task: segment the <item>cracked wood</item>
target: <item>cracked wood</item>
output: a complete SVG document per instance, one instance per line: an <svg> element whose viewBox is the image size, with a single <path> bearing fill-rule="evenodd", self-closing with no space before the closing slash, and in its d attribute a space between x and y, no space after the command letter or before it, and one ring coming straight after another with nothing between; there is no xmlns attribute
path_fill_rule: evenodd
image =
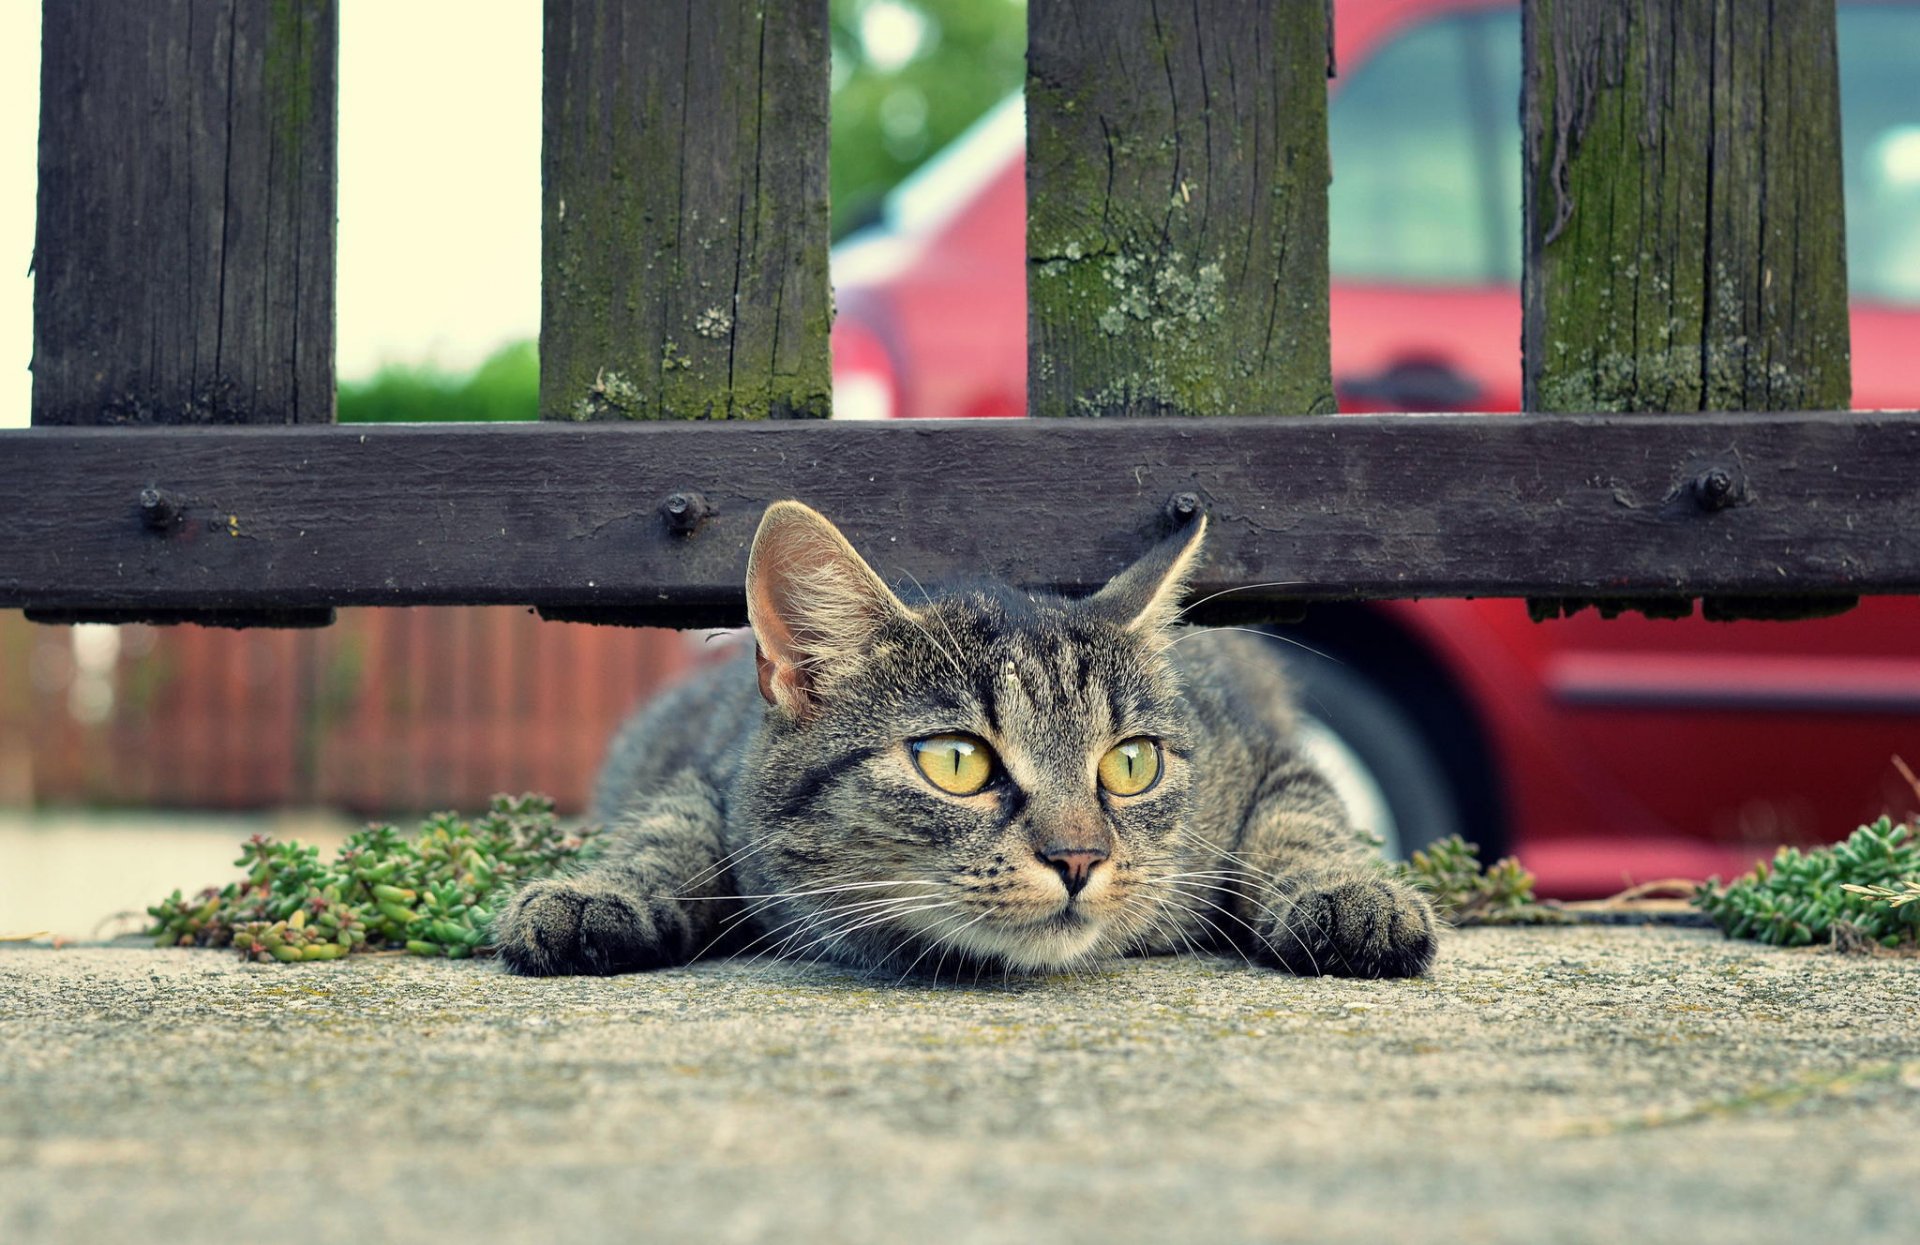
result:
<svg viewBox="0 0 1920 1245"><path fill-rule="evenodd" d="M1542 411L1659 411L1841 409L1850 404L1849 341L1835 10L1831 0L1527 0L1525 7L1526 264L1524 282L1525 407Z"/></svg>
<svg viewBox="0 0 1920 1245"><path fill-rule="evenodd" d="M323 423L334 418L337 13L331 0L186 0L132 4L106 0L63 0L43 13L35 280L32 420L37 425Z"/></svg>
<svg viewBox="0 0 1920 1245"><path fill-rule="evenodd" d="M1029 9L1028 137L1029 405L1035 415L1197 415L1331 412L1334 408L1328 350L1326 80L1331 60L1327 6L1296 0L1032 0Z"/></svg>
<svg viewBox="0 0 1920 1245"><path fill-rule="evenodd" d="M829 75L826 0L766 4L752 0L546 0L544 38L541 414L549 420L824 418L830 407L827 164Z"/></svg>

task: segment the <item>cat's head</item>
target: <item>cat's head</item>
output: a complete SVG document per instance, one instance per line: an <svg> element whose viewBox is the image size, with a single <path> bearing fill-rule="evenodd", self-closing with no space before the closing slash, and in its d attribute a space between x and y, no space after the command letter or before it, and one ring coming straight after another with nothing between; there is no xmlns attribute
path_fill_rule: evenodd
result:
<svg viewBox="0 0 1920 1245"><path fill-rule="evenodd" d="M1135 942L1162 918L1190 799L1191 731L1166 646L1205 532L1204 516L1169 538L1091 597L1068 599L991 584L902 600L824 517L795 501L769 507L753 544L746 589L768 719L756 746L745 809L759 836L739 870L754 891L770 895L769 945L792 952L932 970L947 961L1031 969L1060 968Z"/></svg>

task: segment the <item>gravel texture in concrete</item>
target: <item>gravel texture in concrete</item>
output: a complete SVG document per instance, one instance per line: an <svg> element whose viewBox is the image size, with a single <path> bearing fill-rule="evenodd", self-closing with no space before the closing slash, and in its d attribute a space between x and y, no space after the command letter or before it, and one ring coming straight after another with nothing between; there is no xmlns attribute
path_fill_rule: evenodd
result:
<svg viewBox="0 0 1920 1245"><path fill-rule="evenodd" d="M1405 983L1298 979L1211 958L1126 961L1087 975L926 987L778 963L723 964L604 980L517 980L489 964L374 957L317 965L249 965L218 951L0 949L0 1241L860 1241L1911 1241L1920 1235L1920 962L1735 945L1698 930L1548 928L1451 934L1434 977Z"/></svg>

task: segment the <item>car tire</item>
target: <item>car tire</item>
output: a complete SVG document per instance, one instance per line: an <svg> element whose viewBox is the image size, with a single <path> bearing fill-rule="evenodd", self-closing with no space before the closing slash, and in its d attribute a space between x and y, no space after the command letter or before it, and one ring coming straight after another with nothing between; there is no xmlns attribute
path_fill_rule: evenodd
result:
<svg viewBox="0 0 1920 1245"><path fill-rule="evenodd" d="M1460 802L1444 765L1416 721L1387 689L1352 665L1294 645L1287 645L1284 657L1295 687L1304 747L1312 761L1329 777L1359 828L1379 837L1386 857L1399 860L1433 842L1464 831Z"/></svg>

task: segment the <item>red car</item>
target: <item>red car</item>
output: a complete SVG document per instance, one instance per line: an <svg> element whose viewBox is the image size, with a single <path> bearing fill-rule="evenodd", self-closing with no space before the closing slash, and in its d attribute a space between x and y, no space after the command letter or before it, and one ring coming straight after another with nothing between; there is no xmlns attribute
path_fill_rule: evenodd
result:
<svg viewBox="0 0 1920 1245"><path fill-rule="evenodd" d="M1277 633L1303 643L1294 663L1324 752L1364 817L1405 850L1456 829L1490 849L1519 851L1547 895L1607 894L1632 881L1739 871L1780 843L1825 842L1914 799L1889 763L1894 753L1920 764L1920 600L1880 598L1836 619L1791 623L1570 619L1536 625L1517 599L1312 606L1306 623ZM1513 0L1339 0L1335 26L1340 77L1330 84L1332 355L1343 410L1514 410L1520 401L1520 16ZM839 317L833 333L837 417L944 418L1024 414L1026 362L1023 118L1013 99L893 193L882 225L847 240L834 254ZM1841 2L1839 16L1856 405L1864 409L1920 406L1920 212L1920 2Z"/></svg>

